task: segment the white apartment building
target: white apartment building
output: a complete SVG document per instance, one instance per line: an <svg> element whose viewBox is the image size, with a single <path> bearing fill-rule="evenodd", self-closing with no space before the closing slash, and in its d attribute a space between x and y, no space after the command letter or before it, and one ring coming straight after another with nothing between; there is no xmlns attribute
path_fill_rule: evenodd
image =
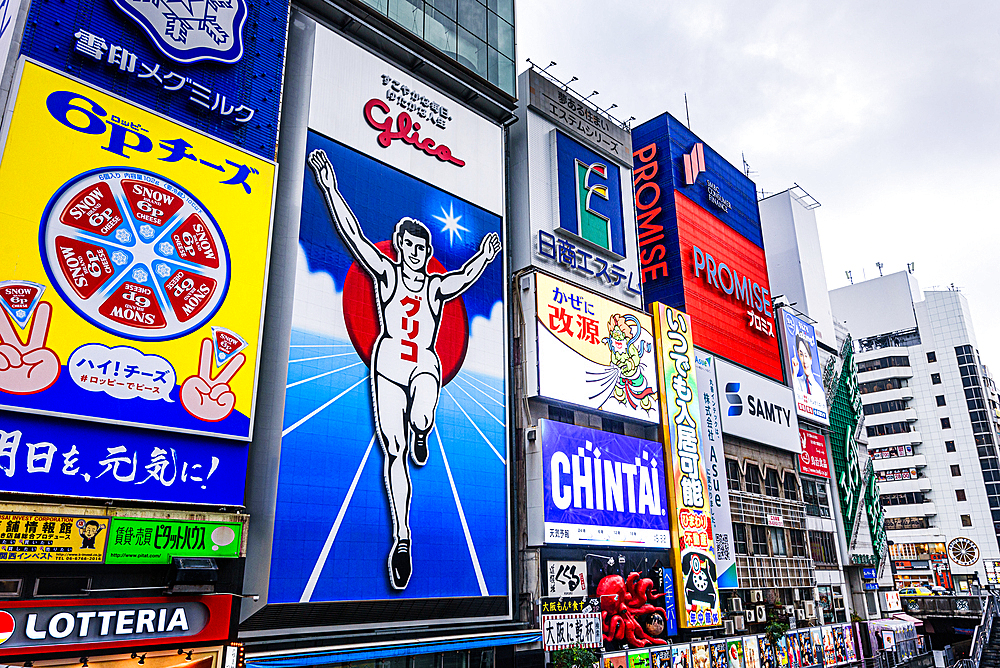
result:
<svg viewBox="0 0 1000 668"><path fill-rule="evenodd" d="M1000 470L997 453L997 396L995 386L979 356L969 305L964 295L954 290L922 292L911 272L899 272L830 291L833 318L846 325L854 338L869 454L877 472L896 587L933 584L964 593L977 584L986 585L984 560L1000 559Z"/></svg>

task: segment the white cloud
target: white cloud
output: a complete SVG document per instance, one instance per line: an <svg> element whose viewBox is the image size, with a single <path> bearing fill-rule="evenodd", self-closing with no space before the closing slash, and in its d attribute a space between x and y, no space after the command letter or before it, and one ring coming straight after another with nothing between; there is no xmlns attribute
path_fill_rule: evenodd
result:
<svg viewBox="0 0 1000 668"><path fill-rule="evenodd" d="M504 356L504 333L505 329L504 316L504 307L502 302L496 302L491 311L489 319L482 316L477 316L472 319L469 343L466 357L461 369L481 375L499 378L503 378L505 361Z"/></svg>
<svg viewBox="0 0 1000 668"><path fill-rule="evenodd" d="M295 291L292 321L293 330L317 334L339 340L349 341L344 320L342 306L342 292L337 291L332 276L326 271L309 272L307 257L301 243L298 248Z"/></svg>

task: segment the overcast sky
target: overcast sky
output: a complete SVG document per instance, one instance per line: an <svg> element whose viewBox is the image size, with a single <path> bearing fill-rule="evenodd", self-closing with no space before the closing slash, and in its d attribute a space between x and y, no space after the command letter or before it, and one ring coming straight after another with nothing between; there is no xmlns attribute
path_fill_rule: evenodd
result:
<svg viewBox="0 0 1000 668"><path fill-rule="evenodd" d="M817 213L829 289L847 285L846 270L852 271L855 283L879 274L875 262L883 262L885 274L905 269L913 261L922 289L945 288L953 282L969 299L983 361L1000 375L1000 310L995 292L1000 284L1000 239L995 202L1000 190L1000 2L746 2L731 0L600 2L593 0L518 0L518 71L528 58L541 65L557 61L550 71L564 81L576 75L575 90L601 92L594 99L603 109L616 102L615 116L644 121L666 111L683 120L685 91L688 96L692 131L738 167L744 153L759 189L778 193L797 182L822 204Z"/></svg>

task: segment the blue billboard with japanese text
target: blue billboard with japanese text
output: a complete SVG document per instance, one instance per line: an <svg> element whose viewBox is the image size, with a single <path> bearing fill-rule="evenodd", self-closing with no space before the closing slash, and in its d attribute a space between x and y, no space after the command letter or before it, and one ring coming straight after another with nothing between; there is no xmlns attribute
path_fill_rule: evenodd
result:
<svg viewBox="0 0 1000 668"><path fill-rule="evenodd" d="M204 0L153 2L142 0L36 0L31 3L21 45L21 54L38 60L63 73L83 80L260 156L274 159L288 18L288 1L272 0L265 2Z"/></svg>

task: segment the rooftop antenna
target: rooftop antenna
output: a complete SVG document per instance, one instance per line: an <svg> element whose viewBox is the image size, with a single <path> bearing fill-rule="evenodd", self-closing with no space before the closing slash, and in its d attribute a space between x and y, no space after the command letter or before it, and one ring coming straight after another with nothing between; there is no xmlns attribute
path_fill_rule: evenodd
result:
<svg viewBox="0 0 1000 668"><path fill-rule="evenodd" d="M911 262L907 264L907 268L909 273L914 273L915 269L915 262Z"/></svg>
<svg viewBox="0 0 1000 668"><path fill-rule="evenodd" d="M848 270L845 273L851 285L853 285L852 271Z"/></svg>
<svg viewBox="0 0 1000 668"><path fill-rule="evenodd" d="M745 154L741 152L741 156L743 163L743 169L744 173L748 178L752 175L757 173L751 169L749 164L745 157Z"/></svg>
<svg viewBox="0 0 1000 668"><path fill-rule="evenodd" d="M687 127L690 131L690 117L688 104L688 100L686 92L684 94L685 108L687 123Z"/></svg>
<svg viewBox="0 0 1000 668"><path fill-rule="evenodd" d="M883 266L884 266L882 262L876 262L876 265L879 271L880 277L884 274L882 272Z"/></svg>

